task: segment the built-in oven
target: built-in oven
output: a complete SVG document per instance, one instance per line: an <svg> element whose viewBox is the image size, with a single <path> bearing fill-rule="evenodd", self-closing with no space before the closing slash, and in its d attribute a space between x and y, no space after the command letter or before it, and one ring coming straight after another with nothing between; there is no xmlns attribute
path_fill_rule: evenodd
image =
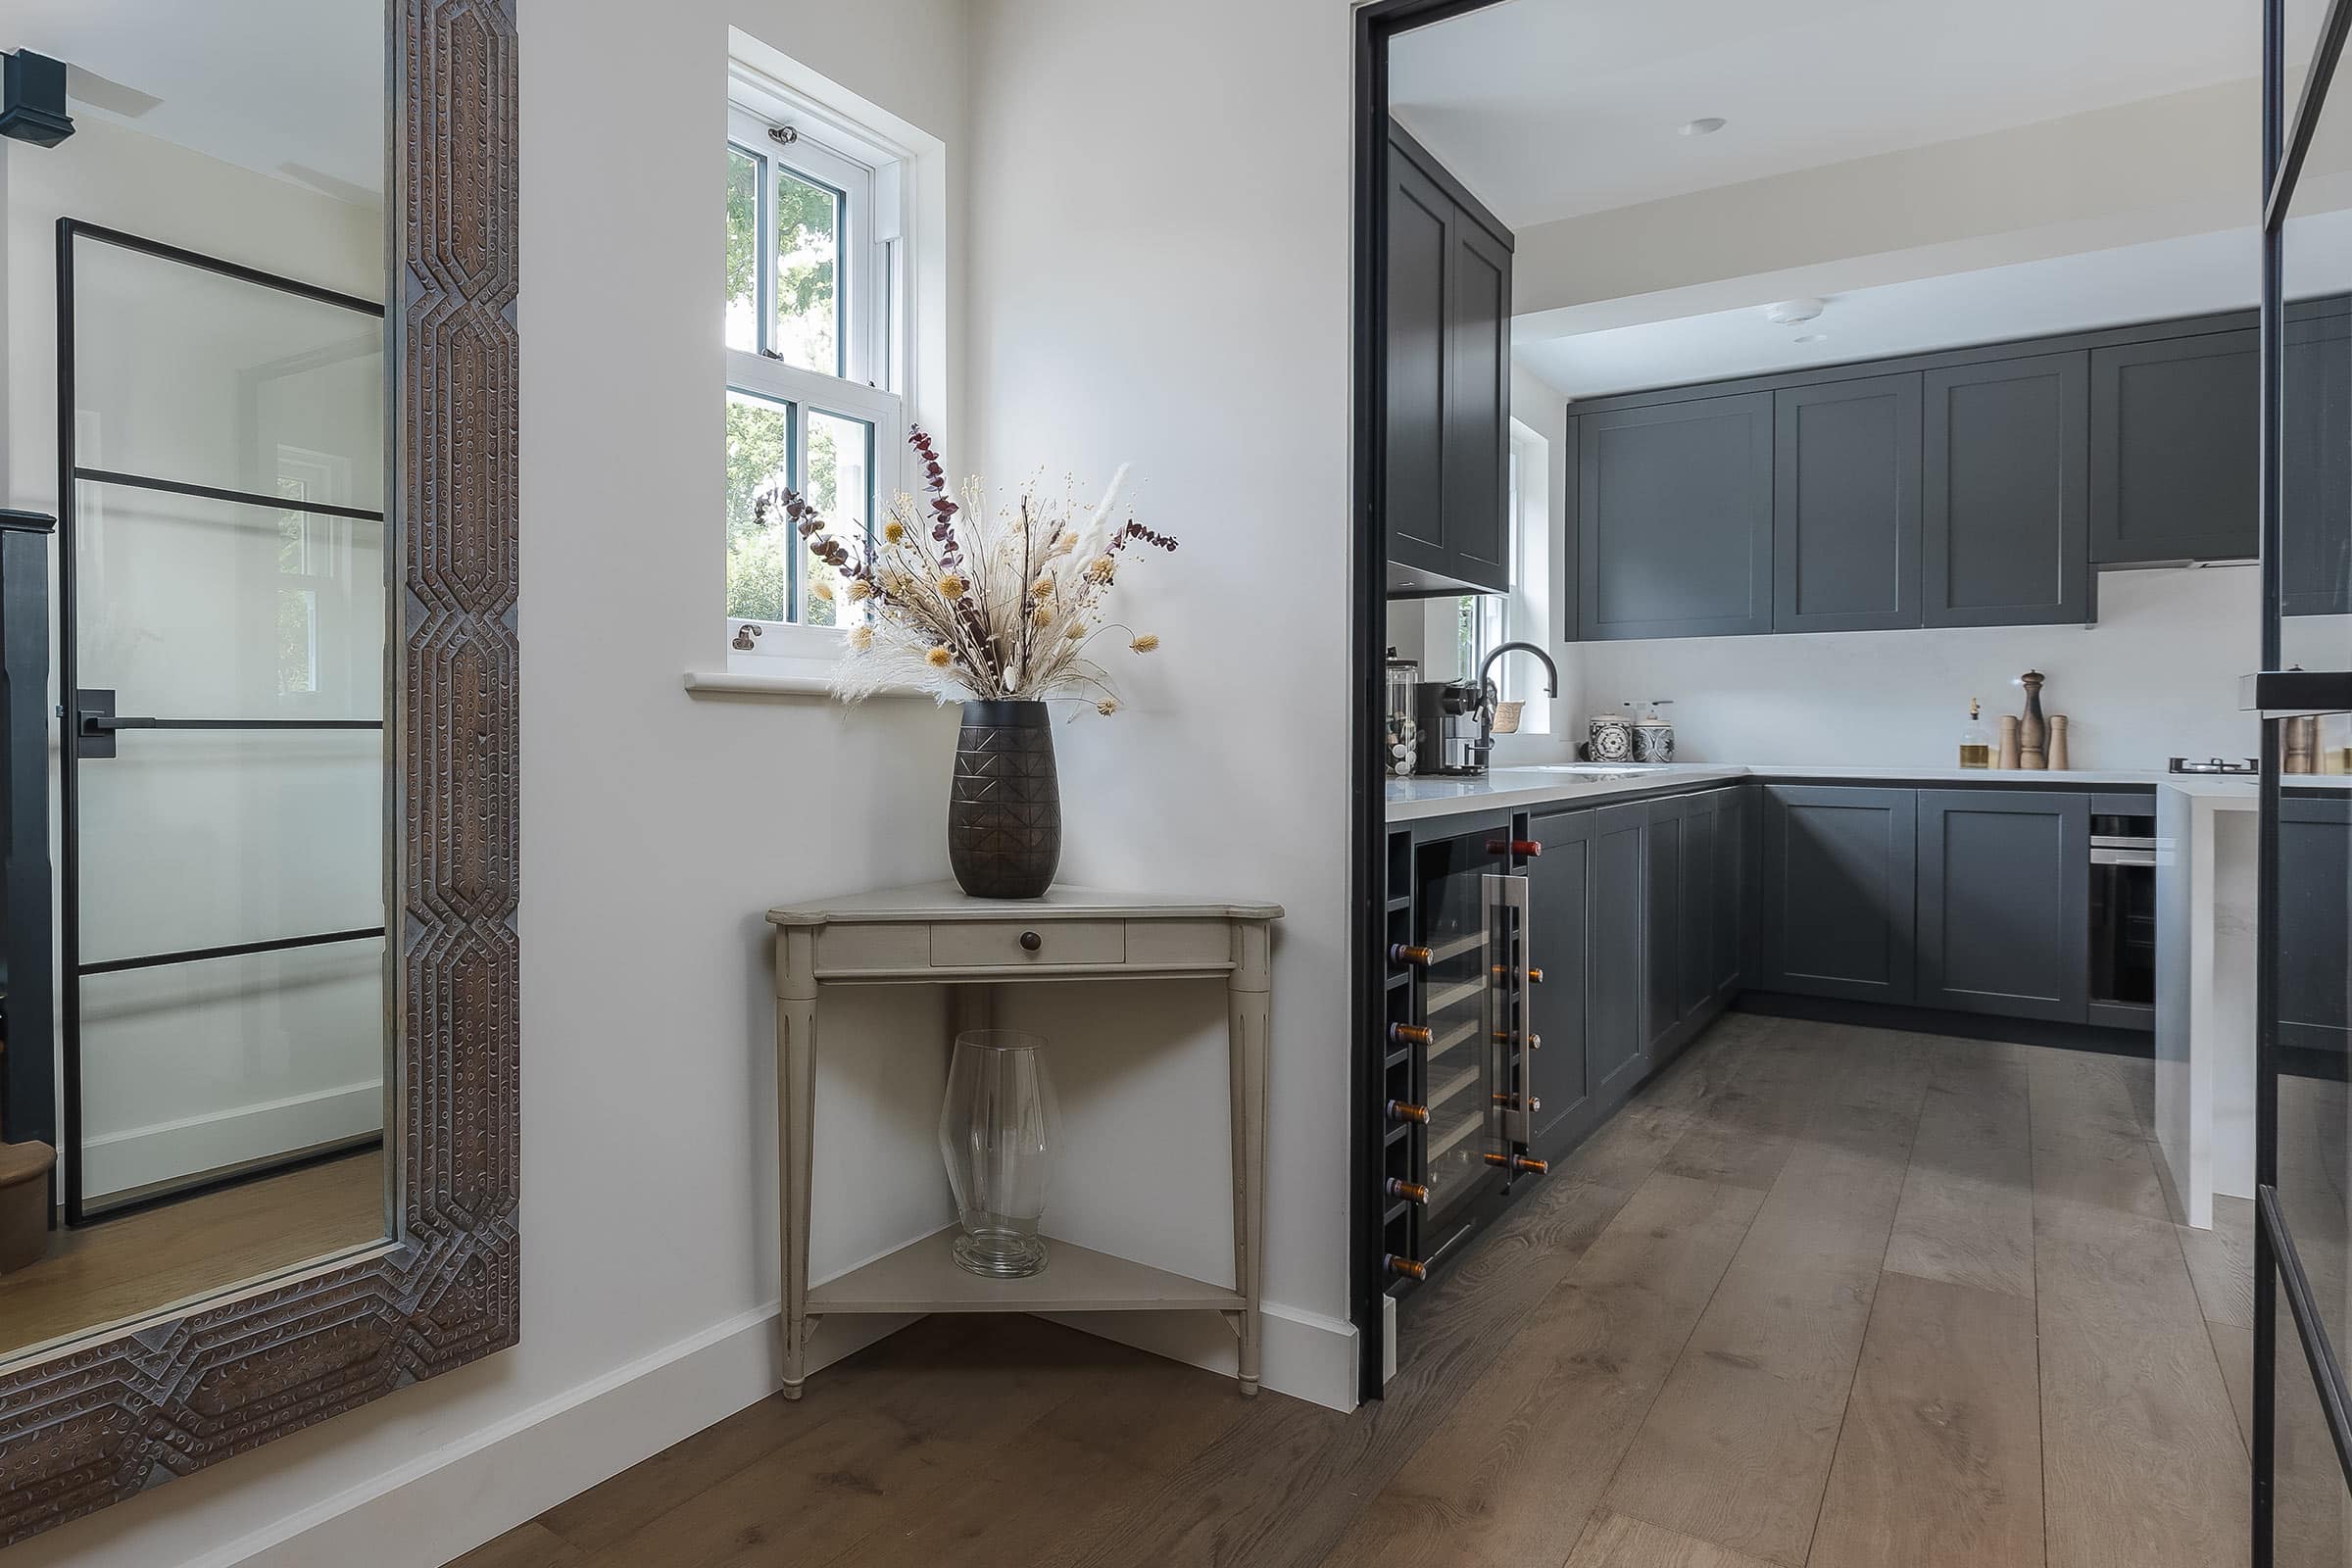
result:
<svg viewBox="0 0 2352 1568"><path fill-rule="evenodd" d="M1513 818L1500 813L1393 846L1392 885L1410 889L1391 903L1390 1022L1383 1049L1384 1108L1383 1241L1391 1288L1423 1280L1508 1199L1513 1182L1544 1170L1527 1152L1534 1100L1529 1021L1529 885L1524 866L1541 847L1518 836Z"/></svg>
<svg viewBox="0 0 2352 1568"><path fill-rule="evenodd" d="M2152 1028L2155 997L2156 921L2156 827L2152 802L2145 807L2103 799L2094 802L2089 840L2089 1020L2113 1026Z"/></svg>

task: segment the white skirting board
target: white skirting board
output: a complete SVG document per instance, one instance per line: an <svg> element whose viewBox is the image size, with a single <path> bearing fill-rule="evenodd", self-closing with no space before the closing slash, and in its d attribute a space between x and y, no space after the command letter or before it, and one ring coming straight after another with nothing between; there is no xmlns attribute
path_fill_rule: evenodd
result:
<svg viewBox="0 0 2352 1568"><path fill-rule="evenodd" d="M83 1191L93 1199L238 1166L289 1152L322 1148L381 1131L385 1104L380 1080L324 1089L270 1102L230 1107L173 1121L88 1136L83 1141Z"/></svg>
<svg viewBox="0 0 2352 1568"><path fill-rule="evenodd" d="M779 1380L777 1304L720 1324L447 1446L213 1553L185 1568L308 1568L330 1561L424 1567L448 1561L773 1393ZM1264 1387L1343 1410L1353 1404L1354 1332L1347 1323L1267 1302L1264 1312ZM841 1359L916 1319L834 1317L820 1326L811 1348L815 1367ZM1156 1321L1191 1330L1183 1314L1090 1314L1066 1320L1074 1327L1165 1354L1150 1334ZM1233 1372L1233 1336L1211 1319L1224 1340L1222 1372ZM398 1543L399 1557L386 1557L387 1543Z"/></svg>

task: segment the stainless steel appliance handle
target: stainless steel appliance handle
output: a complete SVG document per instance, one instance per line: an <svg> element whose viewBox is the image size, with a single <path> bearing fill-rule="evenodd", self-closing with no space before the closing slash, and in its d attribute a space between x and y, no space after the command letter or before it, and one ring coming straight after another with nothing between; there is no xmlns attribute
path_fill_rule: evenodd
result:
<svg viewBox="0 0 2352 1568"><path fill-rule="evenodd" d="M2090 851L2089 863L2093 865L2126 866L2154 866L2157 862L2156 852L2152 847L2146 849L2095 847Z"/></svg>
<svg viewBox="0 0 2352 1568"><path fill-rule="evenodd" d="M2090 846L2094 851L2103 849L2154 851L2157 841L2153 836L2104 835L2094 834L2090 838Z"/></svg>

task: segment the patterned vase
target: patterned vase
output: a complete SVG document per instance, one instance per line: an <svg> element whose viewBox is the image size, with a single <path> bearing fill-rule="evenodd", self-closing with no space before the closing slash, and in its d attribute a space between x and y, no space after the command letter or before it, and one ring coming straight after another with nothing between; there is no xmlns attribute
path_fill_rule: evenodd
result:
<svg viewBox="0 0 2352 1568"><path fill-rule="evenodd" d="M949 851L956 879L967 895L990 899L1030 899L1042 896L1052 884L1058 861L1061 841L1057 779L1047 705L1037 701L968 701L963 705L948 818Z"/></svg>

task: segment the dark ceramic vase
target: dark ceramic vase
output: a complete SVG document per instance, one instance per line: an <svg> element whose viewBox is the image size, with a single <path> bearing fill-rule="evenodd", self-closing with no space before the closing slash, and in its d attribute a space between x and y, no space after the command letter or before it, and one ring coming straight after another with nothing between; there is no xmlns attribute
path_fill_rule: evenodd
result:
<svg viewBox="0 0 2352 1568"><path fill-rule="evenodd" d="M948 829L951 863L957 883L973 898L1030 899L1042 896L1052 884L1058 861L1061 840L1057 775L1047 705L1038 701L968 701L963 705L949 811Z"/></svg>

